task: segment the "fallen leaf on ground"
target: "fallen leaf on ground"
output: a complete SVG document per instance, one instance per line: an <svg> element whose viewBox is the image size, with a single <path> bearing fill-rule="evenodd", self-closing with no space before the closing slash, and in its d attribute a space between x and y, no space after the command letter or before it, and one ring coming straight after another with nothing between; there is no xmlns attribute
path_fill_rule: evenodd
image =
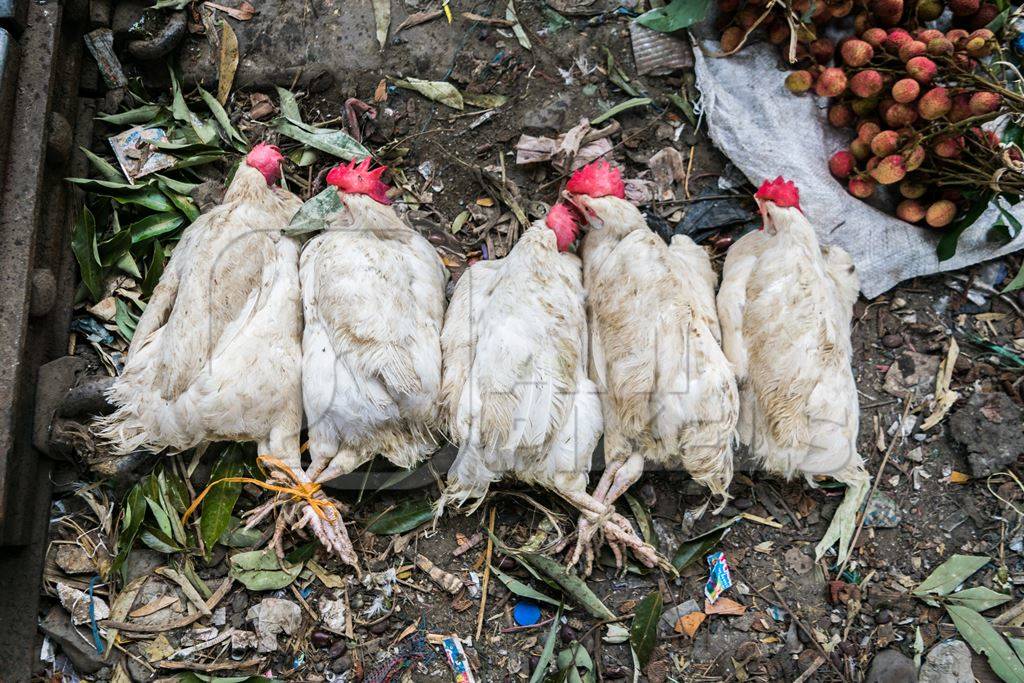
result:
<svg viewBox="0 0 1024 683"><path fill-rule="evenodd" d="M222 105L226 104L233 82L239 61L239 47L237 37L234 31L226 21L222 21L222 27L220 57L218 76L217 101Z"/></svg>
<svg viewBox="0 0 1024 683"><path fill-rule="evenodd" d="M704 608L704 613L708 615L716 614L730 616L738 616L743 614L748 610L746 606L728 598L722 597L712 604L705 599Z"/></svg>
<svg viewBox="0 0 1024 683"><path fill-rule="evenodd" d="M705 619L707 615L702 612L697 611L680 617L676 623L674 629L678 633L683 633L692 638Z"/></svg>
<svg viewBox="0 0 1024 683"><path fill-rule="evenodd" d="M213 2L205 2L204 5L221 11L227 14L233 18L242 21L247 21L253 18L256 13L255 8L248 2L244 1L236 8L229 7Z"/></svg>

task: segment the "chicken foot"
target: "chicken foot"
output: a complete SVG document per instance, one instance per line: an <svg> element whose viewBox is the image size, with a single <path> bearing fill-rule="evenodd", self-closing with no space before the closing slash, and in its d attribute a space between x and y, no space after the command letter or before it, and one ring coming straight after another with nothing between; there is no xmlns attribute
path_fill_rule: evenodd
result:
<svg viewBox="0 0 1024 683"><path fill-rule="evenodd" d="M612 507L604 505L584 492L569 492L564 490L559 493L569 502L582 512L578 525L578 540L569 562L570 566L577 564L582 557L584 561L584 574L589 575L592 571L594 555L594 535L600 530L615 556L617 569L623 568L625 551L630 548L639 561L649 567L667 564L655 549L638 536L626 518L616 512Z"/></svg>

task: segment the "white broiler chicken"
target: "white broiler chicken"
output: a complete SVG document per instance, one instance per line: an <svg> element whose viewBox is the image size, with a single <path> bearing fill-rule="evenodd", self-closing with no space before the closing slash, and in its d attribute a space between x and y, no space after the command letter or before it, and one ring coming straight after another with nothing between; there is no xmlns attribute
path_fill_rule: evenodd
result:
<svg viewBox="0 0 1024 683"><path fill-rule="evenodd" d="M330 217L329 228L308 242L301 253L300 272L305 327L303 335L302 392L307 421L311 464L305 473L311 482L321 483L351 472L378 454L400 467L410 468L435 450L441 376L441 338L448 273L429 241L398 218L386 195L387 186L379 179L384 168L371 169L368 158L362 163L333 168L326 180L338 190L342 208ZM326 520L307 507L304 518L324 543L358 571L358 562L338 509L329 510Z"/></svg>
<svg viewBox="0 0 1024 683"><path fill-rule="evenodd" d="M732 450L738 411L737 391L731 368L719 345L720 336L714 294L716 278L707 253L686 236L676 234L669 245L650 230L638 209L624 199L624 186L618 171L604 161L597 161L576 172L565 188L569 199L581 212L588 229L581 248L590 324L591 374L600 390L604 418L606 469L593 497L609 506L640 478L647 460L671 468L682 466L698 481L725 500L732 475ZM589 552L585 518L575 556Z"/></svg>
<svg viewBox="0 0 1024 683"><path fill-rule="evenodd" d="M300 382L302 317L298 286L298 243L281 233L302 203L296 196L278 186L282 156L276 147L260 143L239 166L221 204L198 218L185 230L137 326L123 372L107 392L117 410L97 423L97 434L122 455L138 450L178 452L214 441L255 441L259 454L277 458L298 455L302 419Z"/></svg>
<svg viewBox="0 0 1024 683"><path fill-rule="evenodd" d="M561 203L552 208L545 220L533 223L503 260L478 261L459 279L446 315L442 339L444 362L441 396L443 420L460 453L450 468L437 515L450 503L460 505L472 497L478 506L492 483L506 476L551 490L581 511L583 517L604 530L621 562L617 547L630 547L649 567L657 563L657 553L634 533L625 519L586 493L592 455L602 432L601 408L596 386L587 376L587 325L580 259L567 251L579 232L576 211Z"/></svg>
<svg viewBox="0 0 1024 683"><path fill-rule="evenodd" d="M728 250L717 302L725 352L734 368L739 384L741 402L739 439L765 468L788 477L800 473L813 485L813 476L827 475L847 484L847 493L817 550L819 559L838 539L840 563L846 559L857 513L871 480L856 449L859 418L858 394L851 368L850 322L859 287L851 259L840 247L820 248L815 231L800 209L798 188L780 178L763 184L755 196L764 220L763 230L746 234Z"/></svg>

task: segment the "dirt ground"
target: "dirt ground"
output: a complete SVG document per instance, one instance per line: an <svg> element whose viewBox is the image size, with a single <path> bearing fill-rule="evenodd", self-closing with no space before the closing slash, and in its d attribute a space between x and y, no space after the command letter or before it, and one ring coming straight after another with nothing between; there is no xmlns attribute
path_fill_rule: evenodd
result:
<svg viewBox="0 0 1024 683"><path fill-rule="evenodd" d="M918 636L925 651L956 632L945 612L910 596L911 589L952 554L987 555L993 561L971 580L1021 597L1024 486L1003 472L1016 470L1020 432L1024 370L1024 297L992 294L1019 266L1019 258L909 282L875 300L857 302L853 338L861 411L860 450L878 487L851 561L837 578L834 555L816 565L813 552L843 491L777 479L739 465L726 510L693 519L707 497L684 473L648 472L631 493L650 512L660 549L670 558L684 541L743 513L718 545L732 568L735 585L724 594L747 608L742 615L709 615L693 636L664 627L640 681L908 680L870 670L875 653L891 648L913 659ZM648 160L665 147L677 148L688 167L676 201L646 205L652 230L690 232L712 250L719 265L732 238L757 224L747 186L667 97L692 82L686 69L667 76L636 76L626 16L598 2L574 7L593 14L573 15L533 2L516 6L532 47L526 51L507 28L461 18L462 11L504 17L504 3L451 4L457 21L451 26L442 18L393 34L407 15L437 8L394 2L391 37L382 52L375 43L371 4L310 1L257 7L254 19L233 22L243 55L228 111L253 140L277 135L251 116L257 92L277 100L273 84L298 92L306 122L344 124L346 99L372 102L381 78L449 79L466 92L505 94L512 99L480 124L480 113L457 112L406 90L390 87L373 120L361 118L363 141L421 191L407 218L432 239L455 274L483 251L500 257L516 237L508 209L476 200L497 195L491 178L506 174L531 218L557 199L564 176L548 165L516 166L513 148L522 133L552 137L630 97L608 80L606 48L635 88L655 102L614 117L621 127L609 138L629 177L650 178ZM540 626L517 627L512 608L523 599L491 575L481 636L476 638L489 512L495 510L494 535L515 548L544 526L546 507L560 526L547 537L574 532L574 515L551 494L499 485L477 512L395 536L366 533L367 523L397 504L437 495L434 474L444 474L448 451L417 475L384 492L372 491L385 478L379 462L352 476L336 494L347 505L357 548L370 577L364 586L338 561L320 554L315 561L337 584L306 574L292 588L254 593L235 584L211 617L168 632L125 632L109 660L96 653L86 626L74 633L59 619L55 585L62 581L86 590L89 573L73 577L52 556L43 585L48 600L41 615L47 640L88 680L174 680L180 672L146 649L163 637L173 651L212 640L227 629L250 630L248 610L270 596L301 605L301 623L267 655L223 640L178 659L227 666L205 670L212 675L260 675L287 680L451 681L453 673L439 647L410 648L407 627L421 625L427 633L459 635L478 681L528 680L541 655L555 607L541 602ZM90 456L59 469L51 538L62 543L87 535L109 555L121 496L160 459L149 456L90 469L84 461L105 461L95 444L83 443ZM653 590L660 590L666 609L693 600L702 607L707 568L702 558L675 578L662 573L597 566L587 584L615 615L629 615ZM632 680L634 664L628 643L604 643L601 622L576 605L557 631L556 652L577 641L591 655L596 680ZM945 420L923 432L919 426L931 412L937 372L954 338L959 346L950 388L961 395ZM189 33L178 50L186 82L215 82L216 62L205 35ZM350 632L333 633L322 625L317 606L344 587ZM174 595L173 618L189 612L174 582L154 576L132 609ZM128 573L133 579L182 560L140 546L130 555ZM198 577L212 585L229 574L228 549L219 546L208 561L194 557ZM547 594L554 592L495 547L492 565ZM413 564L417 552L464 584L453 595ZM162 66L124 59L126 68L142 76L152 94L167 86ZM314 167L290 170L290 178L310 197L319 171L333 161L324 155ZM395 567L382 616L369 608L384 594L372 577ZM266 494L248 485L237 508L244 510ZM204 461L191 477L197 491L207 484L210 464ZM451 222L466 209L472 214L468 228L451 235ZM974 677L993 678L983 657L973 656ZM124 587L101 582L93 588L108 600ZM103 139L112 129L99 125L94 151L108 154ZM158 625L169 620L166 610L137 620ZM87 345L78 351L104 370ZM51 676L58 664L39 663Z"/></svg>

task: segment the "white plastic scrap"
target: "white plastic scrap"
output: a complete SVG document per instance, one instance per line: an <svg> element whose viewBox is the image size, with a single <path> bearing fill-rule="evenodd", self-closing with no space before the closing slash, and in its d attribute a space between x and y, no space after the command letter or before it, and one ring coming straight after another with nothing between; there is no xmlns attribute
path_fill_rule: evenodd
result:
<svg viewBox="0 0 1024 683"><path fill-rule="evenodd" d="M246 620L254 623L258 642L257 650L262 653L271 652L277 650L277 636L281 634L290 635L297 630L301 622L301 611L298 605L291 601L274 598L266 598L256 605L250 607L246 614Z"/></svg>
<svg viewBox="0 0 1024 683"><path fill-rule="evenodd" d="M862 293L871 299L912 277L958 269L1024 248L1024 231L1005 246L994 247L986 241L987 227L997 222L999 209L991 205L960 238L956 256L940 263L934 250L939 236L933 231L909 225L849 195L844 186L831 177L826 163L831 154L849 144L850 132L836 130L827 124L824 101L811 96L795 97L782 85L788 72L779 69L777 47L767 44L746 45L742 51L725 59L707 55L721 50L717 40L695 40L695 72L703 109L713 143L756 185L780 175L795 182L800 191L802 206L823 244L838 244L850 253L858 271ZM1019 219L1024 220L1024 203L1007 209Z"/></svg>

